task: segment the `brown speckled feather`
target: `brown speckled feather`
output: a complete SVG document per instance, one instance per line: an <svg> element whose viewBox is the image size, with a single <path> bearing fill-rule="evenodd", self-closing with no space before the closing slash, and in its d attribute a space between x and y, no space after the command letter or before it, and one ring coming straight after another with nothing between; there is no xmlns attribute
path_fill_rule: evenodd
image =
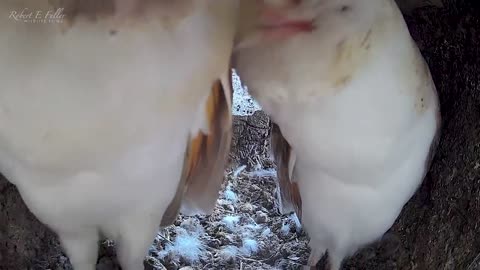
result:
<svg viewBox="0 0 480 270"><path fill-rule="evenodd" d="M278 125L272 122L271 146L272 152L277 168L278 194L278 199L280 203L280 211L283 215L294 210L300 220L302 216L302 202L299 190L298 185L295 181L293 172L294 168L294 155L293 150L282 134Z"/></svg>
<svg viewBox="0 0 480 270"><path fill-rule="evenodd" d="M181 207L189 214L197 213L199 211L205 213L211 213L218 198L220 190L224 180L224 175L225 165L230 146L232 134L232 123L231 108L232 100L231 81L223 84L219 79L214 84L212 88L212 92L207 102L206 111L209 127L210 134L200 133L189 141L186 153L184 167L181 180L175 196L164 215L162 222L162 227L171 224L175 219ZM231 80L231 73L229 73L229 79Z"/></svg>

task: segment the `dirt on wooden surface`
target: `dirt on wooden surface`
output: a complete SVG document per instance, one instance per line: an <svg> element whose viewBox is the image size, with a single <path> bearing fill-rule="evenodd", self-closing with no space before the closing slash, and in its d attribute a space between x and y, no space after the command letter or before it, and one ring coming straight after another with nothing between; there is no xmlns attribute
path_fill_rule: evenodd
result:
<svg viewBox="0 0 480 270"><path fill-rule="evenodd" d="M256 111L253 116L234 116L234 136L229 165L226 172L226 182L222 191L215 210L211 216L203 216L187 217L180 215L174 225L160 232L150 252L149 261L151 265L161 265L168 269L181 269L181 267L191 266L196 269L298 269L307 259L309 252L307 245L308 239L295 215L280 215L276 196L275 167L269 156L269 140L270 122L267 116L261 111Z"/></svg>
<svg viewBox="0 0 480 270"><path fill-rule="evenodd" d="M407 21L412 35L417 42L430 68L440 96L443 121L441 141L430 171L420 189L405 207L397 221L383 241L370 245L345 262L344 269L367 269L371 270L390 269L446 270L455 269L467 270L480 269L480 31L480 2L469 4L457 1L456 5L447 5L445 9L425 8L414 11ZM174 226L161 230L156 238L147 258L146 269L297 269L305 263L309 253L307 246L308 238L293 215L279 215L275 196L274 165L268 157L269 120L261 111L252 116L235 117L235 134L225 186L213 216L179 217ZM71 268L65 256L60 253L58 242L53 234L37 221L26 209L15 188L4 180L0 180L0 270L48 269L57 270ZM97 270L118 269L114 260L114 250L111 242L104 240Z"/></svg>

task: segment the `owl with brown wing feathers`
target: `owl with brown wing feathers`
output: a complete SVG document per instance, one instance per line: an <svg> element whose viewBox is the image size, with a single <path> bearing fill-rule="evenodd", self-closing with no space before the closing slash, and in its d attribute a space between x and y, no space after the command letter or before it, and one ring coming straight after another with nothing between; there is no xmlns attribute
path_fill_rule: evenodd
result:
<svg viewBox="0 0 480 270"><path fill-rule="evenodd" d="M96 265L99 236L103 235L115 240L120 264L126 270L143 269L143 260L160 224L167 225L172 223L181 207L186 214L211 213L223 180L224 165L231 139L231 113L230 60L236 21L237 0L55 0L7 0L0 3L1 16L0 69L0 170L17 188L28 207L40 221L56 232L75 270L94 270Z"/></svg>
<svg viewBox="0 0 480 270"><path fill-rule="evenodd" d="M311 253L307 264L313 268L322 256L328 252L329 270L339 270L344 259L362 247L379 239L392 225L405 204L420 185L429 167L438 141L441 120L437 92L428 67L411 36L400 11L394 0L249 0L241 2L240 19L233 59L234 67L251 93L274 123L271 146L277 166L283 212L295 210L310 238Z"/></svg>

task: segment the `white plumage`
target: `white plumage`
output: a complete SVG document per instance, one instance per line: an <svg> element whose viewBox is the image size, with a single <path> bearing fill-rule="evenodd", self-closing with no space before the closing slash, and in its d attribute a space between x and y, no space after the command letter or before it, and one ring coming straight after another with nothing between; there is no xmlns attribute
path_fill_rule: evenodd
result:
<svg viewBox="0 0 480 270"><path fill-rule="evenodd" d="M380 238L391 226L408 200L419 186L428 168L438 137L440 117L437 93L428 68L410 35L401 13L393 0L310 0L300 1L288 0L284 7L257 6L259 17L245 12L240 19L246 25L239 28L238 49L234 55L234 66L252 94L281 130L274 131L272 145L278 168L280 186L285 201L296 209L309 236L312 250L308 265L315 265L328 249L330 270L339 269L344 258L351 255L363 246ZM311 29L304 26L312 23ZM247 7L242 10L255 10Z"/></svg>
<svg viewBox="0 0 480 270"><path fill-rule="evenodd" d="M199 132L210 134L212 125L218 124L204 112L215 109L216 103L206 103L215 82L223 78L224 83L228 81L229 65L235 25L236 0L226 0L219 3L215 0L143 1L120 0L100 1L61 0L57 1L36 0L6 1L1 2L0 76L0 170L19 190L22 197L31 211L58 234L75 270L95 270L99 232L116 241L118 257L123 269L132 270L143 269L143 260L167 208L174 198L180 198L168 214L170 219L176 215L184 190L183 186L177 190L182 174L194 167L195 160L203 158L185 156L187 147ZM9 17L11 11L46 12L58 8L67 16L62 22L54 21L37 22ZM217 198L201 198L209 203L199 205L200 211ZM216 101L230 105L227 88L225 93L227 100ZM187 205L195 208L195 200Z"/></svg>

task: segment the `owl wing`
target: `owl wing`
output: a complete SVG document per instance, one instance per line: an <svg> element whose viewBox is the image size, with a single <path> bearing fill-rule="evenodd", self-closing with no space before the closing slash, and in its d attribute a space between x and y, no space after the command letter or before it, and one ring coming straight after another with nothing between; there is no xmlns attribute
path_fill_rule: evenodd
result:
<svg viewBox="0 0 480 270"><path fill-rule="evenodd" d="M299 219L301 219L302 213L302 202L298 186L294 179L295 175L294 172L295 168L296 156L290 145L283 136L278 125L272 122L271 146L272 154L277 167L277 173L278 191L277 196L280 203L280 213L285 214L294 211Z"/></svg>
<svg viewBox="0 0 480 270"><path fill-rule="evenodd" d="M195 136L191 136L188 141L184 161L184 165L180 182L174 198L167 209L162 220L162 227L173 223L179 211L188 215L196 214L200 213L207 214L212 212L219 195L219 192L224 181L224 173L226 162L230 148L232 133L232 123L231 108L232 104L231 69L229 69L228 75L221 79L214 82L212 86L211 93L206 103L205 111L207 122L208 135L200 131Z"/></svg>

